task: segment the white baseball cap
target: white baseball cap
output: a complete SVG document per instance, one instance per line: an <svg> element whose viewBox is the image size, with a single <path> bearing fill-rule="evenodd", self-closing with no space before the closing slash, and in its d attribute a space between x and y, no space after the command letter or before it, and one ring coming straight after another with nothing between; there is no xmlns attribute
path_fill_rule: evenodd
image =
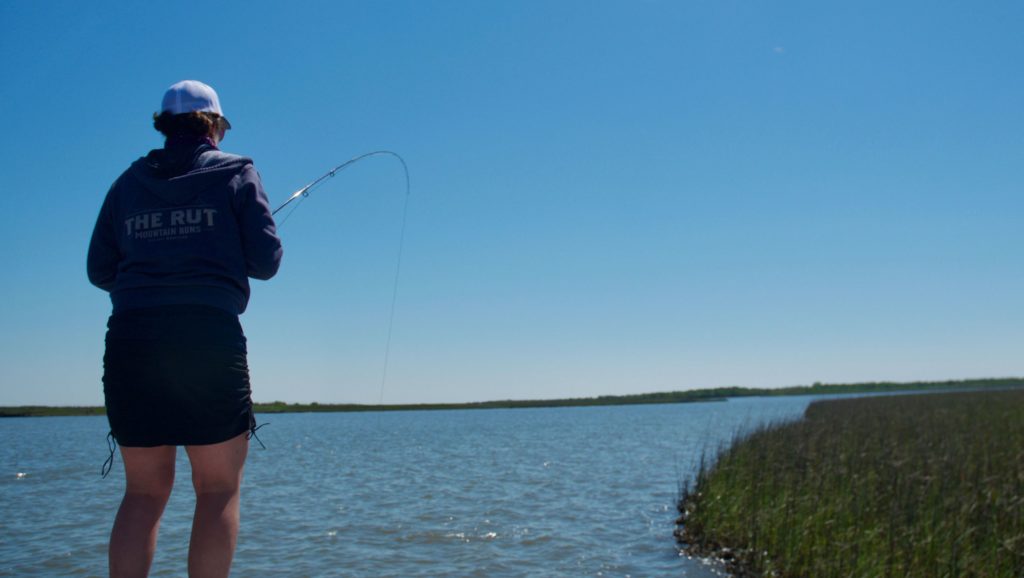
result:
<svg viewBox="0 0 1024 578"><path fill-rule="evenodd" d="M210 112L223 116L218 97L213 88L201 82L193 80L183 80L169 87L163 97L161 112L169 112L173 114L183 114L193 112Z"/></svg>

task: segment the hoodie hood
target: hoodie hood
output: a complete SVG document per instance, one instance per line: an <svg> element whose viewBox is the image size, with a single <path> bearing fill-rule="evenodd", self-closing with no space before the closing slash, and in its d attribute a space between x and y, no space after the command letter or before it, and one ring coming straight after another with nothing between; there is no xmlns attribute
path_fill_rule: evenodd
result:
<svg viewBox="0 0 1024 578"><path fill-rule="evenodd" d="M222 152L205 139L194 141L168 141L165 148L154 150L131 165L129 173L139 181L142 187L170 205L182 205L190 202L211 186L223 185L236 176L247 165L253 164L250 158Z"/></svg>

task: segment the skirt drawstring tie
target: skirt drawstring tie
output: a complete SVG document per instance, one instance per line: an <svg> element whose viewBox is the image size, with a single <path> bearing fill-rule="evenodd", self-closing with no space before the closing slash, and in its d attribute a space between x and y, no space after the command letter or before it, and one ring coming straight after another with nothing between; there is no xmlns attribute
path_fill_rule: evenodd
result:
<svg viewBox="0 0 1024 578"><path fill-rule="evenodd" d="M107 434L107 442L110 454L104 463L101 469L101 477L106 478L113 466L115 458L115 454L117 443L111 431Z"/></svg>

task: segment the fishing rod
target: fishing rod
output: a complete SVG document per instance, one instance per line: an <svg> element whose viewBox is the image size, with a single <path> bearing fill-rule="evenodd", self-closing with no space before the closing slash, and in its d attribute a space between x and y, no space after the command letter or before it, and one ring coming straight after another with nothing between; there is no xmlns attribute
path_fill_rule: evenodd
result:
<svg viewBox="0 0 1024 578"><path fill-rule="evenodd" d="M293 193L285 202L271 212L273 216L297 199L306 199L313 190L349 166L369 157L380 155L388 155L394 157L401 163L405 178L405 200L403 205L402 220L400 232L398 254L393 282L388 325L379 398L379 405L383 405L384 393L388 370L398 287L402 262L410 193L410 178L406 161L398 154L389 150L377 150L362 154L347 160ZM285 217L285 222L298 206L297 204ZM283 220L278 226L283 225Z"/></svg>
<svg viewBox="0 0 1024 578"><path fill-rule="evenodd" d="M369 157L379 155L390 155L397 159L402 165L405 177L406 191L407 201L410 190L410 180L408 168L404 159L398 154L389 150L378 150L365 153L352 158L342 163L316 179L301 188L295 192L283 203L278 207L272 211L272 217L299 197L308 197L312 190L333 177L338 173L349 166ZM403 215L403 232L404 230L404 213Z"/></svg>

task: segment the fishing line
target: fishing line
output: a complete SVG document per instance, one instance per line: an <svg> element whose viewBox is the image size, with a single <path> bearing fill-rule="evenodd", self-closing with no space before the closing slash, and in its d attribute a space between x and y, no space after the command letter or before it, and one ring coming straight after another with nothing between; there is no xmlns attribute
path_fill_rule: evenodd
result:
<svg viewBox="0 0 1024 578"><path fill-rule="evenodd" d="M399 281L404 251L404 245L410 193L410 177L406 162L399 154L388 150L378 150L365 153L352 158L333 168L329 171L296 191L283 203L271 212L273 216L297 199L300 199L285 216L277 226L283 225L300 205L308 198L311 192L346 168L368 157L380 155L388 155L394 157L401 163L405 178L405 199L403 204L402 219L400 231L398 253L392 287L392 291L388 321L382 374L378 404L383 406L385 386L388 372Z"/></svg>
<svg viewBox="0 0 1024 578"><path fill-rule="evenodd" d="M284 218L277 221L276 223L278 230L289 220L291 216L300 205L305 201L307 197L301 197L298 202L292 205L290 210L285 214Z"/></svg>

